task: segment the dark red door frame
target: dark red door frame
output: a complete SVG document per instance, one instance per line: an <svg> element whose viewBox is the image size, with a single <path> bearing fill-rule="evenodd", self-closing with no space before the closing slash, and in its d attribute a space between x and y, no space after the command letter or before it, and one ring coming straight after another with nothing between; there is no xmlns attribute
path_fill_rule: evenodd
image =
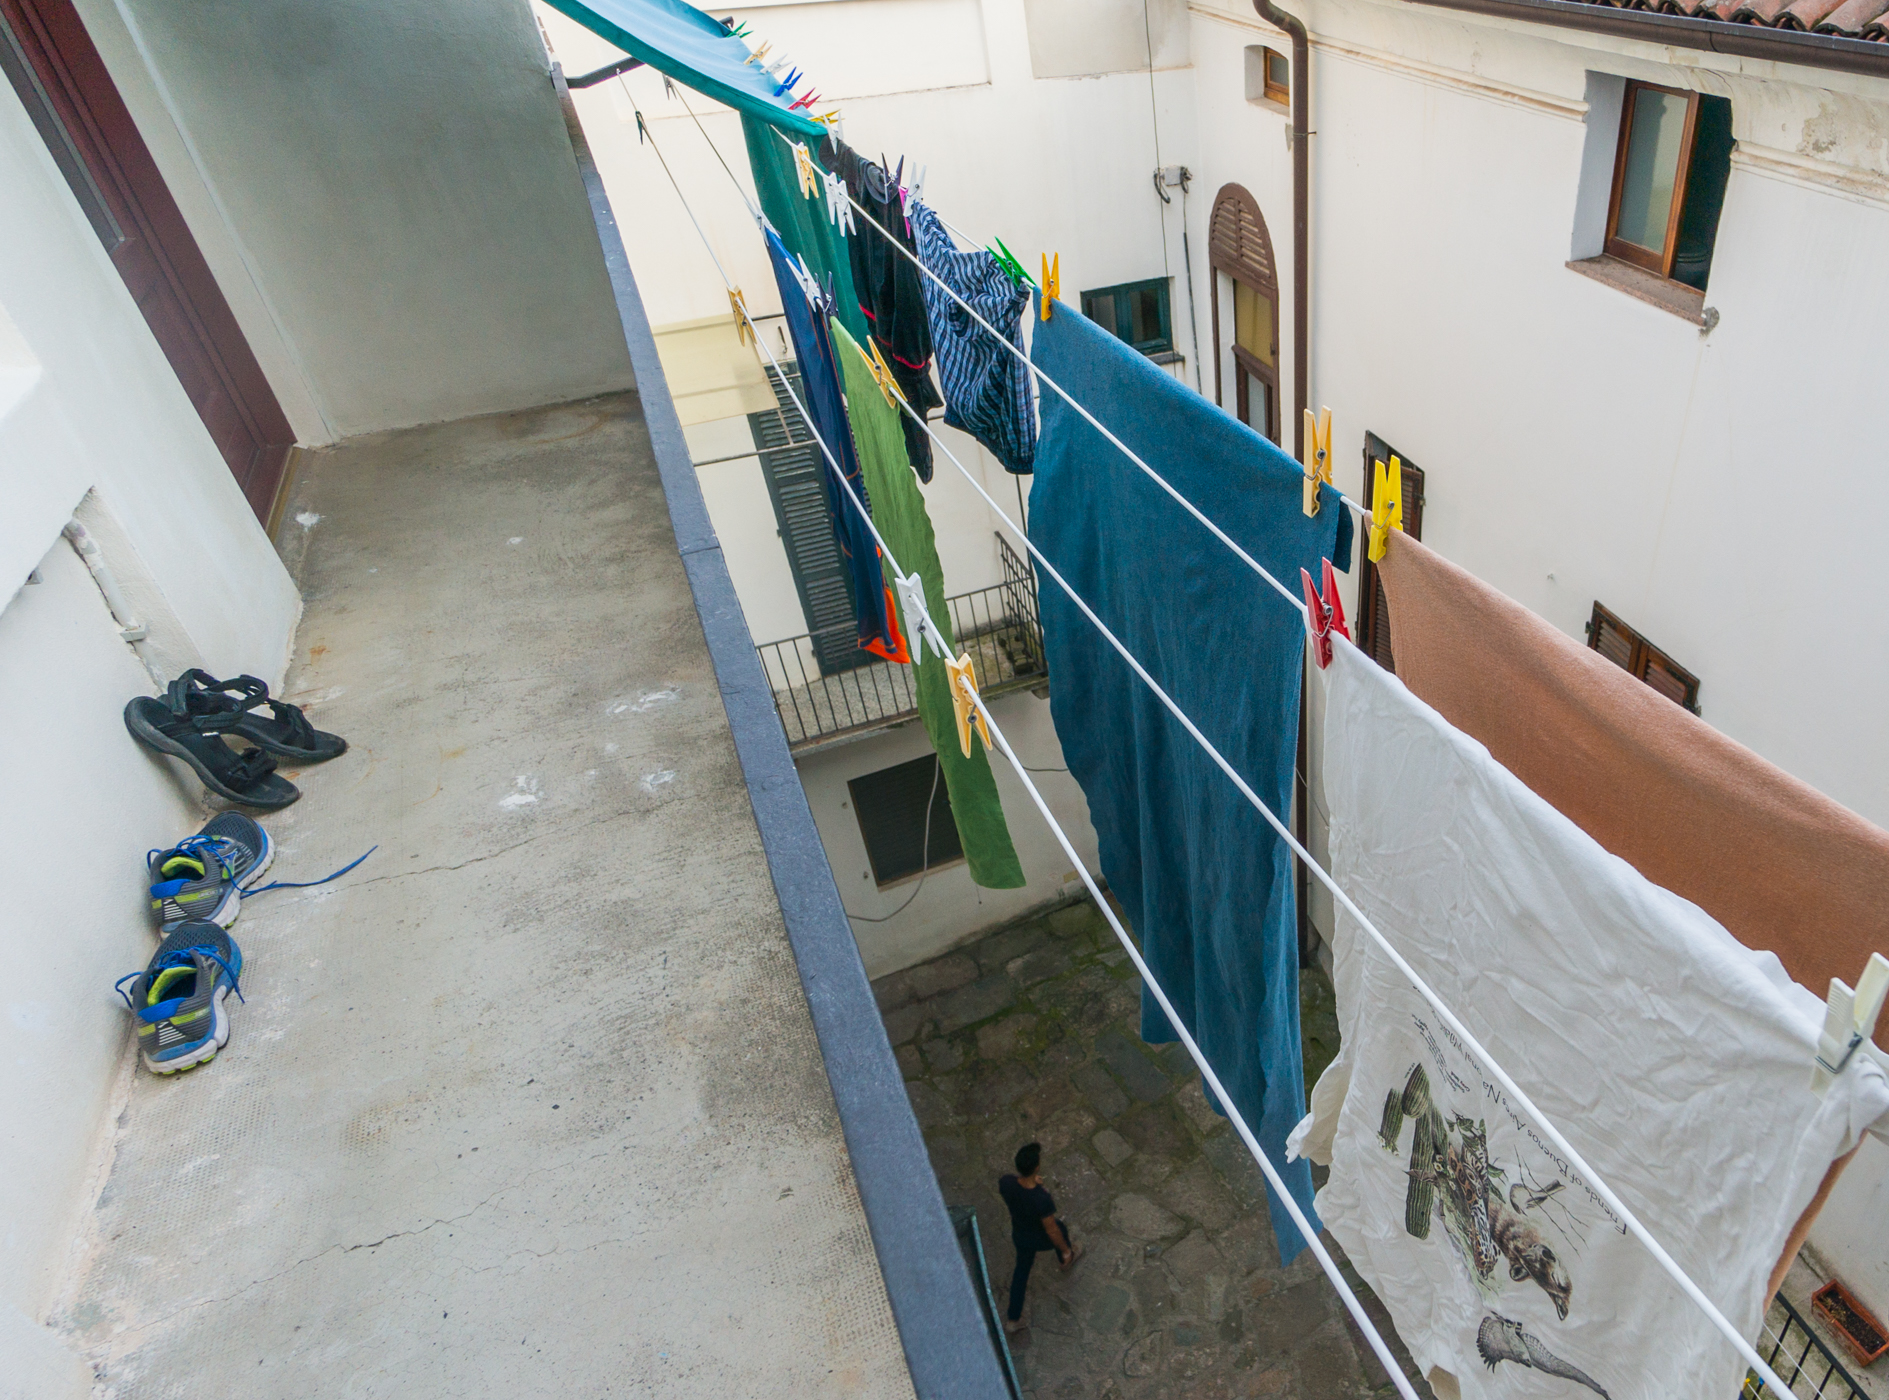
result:
<svg viewBox="0 0 1889 1400"><path fill-rule="evenodd" d="M71 0L0 0L0 59L199 415L255 512L266 524L295 437L266 378Z"/></svg>

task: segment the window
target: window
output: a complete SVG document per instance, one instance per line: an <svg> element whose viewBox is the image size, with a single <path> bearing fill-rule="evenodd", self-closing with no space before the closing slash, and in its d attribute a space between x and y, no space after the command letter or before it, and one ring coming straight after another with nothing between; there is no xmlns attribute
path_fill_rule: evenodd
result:
<svg viewBox="0 0 1889 1400"><path fill-rule="evenodd" d="M1366 433L1364 456L1364 488L1362 499L1367 509L1373 504L1376 464L1397 458L1402 464L1402 515L1404 532L1414 539L1421 539L1423 521L1425 473L1373 433ZM1395 670L1387 597L1376 565L1365 558L1360 576L1360 602L1357 638L1358 646L1387 670ZM1363 550L1362 537L1356 547Z"/></svg>
<svg viewBox="0 0 1889 1400"><path fill-rule="evenodd" d="M1082 292L1081 299L1083 314L1103 328L1147 355L1158 358L1173 353L1168 278L1159 278Z"/></svg>
<svg viewBox="0 0 1889 1400"><path fill-rule="evenodd" d="M1209 226L1209 263L1213 271L1213 329L1216 400L1261 435L1279 442L1278 385L1279 381L1278 294L1272 247L1265 220L1251 194L1238 185L1227 185L1217 195ZM1222 342L1223 302L1230 313L1233 334L1230 346ZM1226 375L1230 370L1234 403L1226 404Z"/></svg>
<svg viewBox="0 0 1889 1400"><path fill-rule="evenodd" d="M1586 626L1589 646L1663 695L1695 714L1700 713L1698 702L1699 679L1677 664L1666 654L1596 601L1591 619Z"/></svg>
<svg viewBox="0 0 1889 1400"><path fill-rule="evenodd" d="M1269 47L1249 46L1245 48L1245 95L1248 101L1265 101L1288 106L1290 98L1290 62L1285 55Z"/></svg>
<svg viewBox="0 0 1889 1400"><path fill-rule="evenodd" d="M937 756L929 755L848 781L848 790L877 885L881 889L962 859L962 848Z"/></svg>
<svg viewBox="0 0 1889 1400"><path fill-rule="evenodd" d="M1722 98L1629 80L1625 85L1605 246L1606 254L1701 292L1705 289L1728 179L1732 140L1730 102Z"/></svg>

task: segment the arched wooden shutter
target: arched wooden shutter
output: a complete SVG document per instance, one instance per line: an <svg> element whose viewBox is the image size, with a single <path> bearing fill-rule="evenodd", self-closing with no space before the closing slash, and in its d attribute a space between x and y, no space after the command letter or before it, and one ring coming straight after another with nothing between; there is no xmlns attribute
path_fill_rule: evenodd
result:
<svg viewBox="0 0 1889 1400"><path fill-rule="evenodd" d="M1256 200L1244 187L1229 183L1217 194L1210 219L1209 238L1209 265L1277 298L1278 282L1272 244L1267 227Z"/></svg>

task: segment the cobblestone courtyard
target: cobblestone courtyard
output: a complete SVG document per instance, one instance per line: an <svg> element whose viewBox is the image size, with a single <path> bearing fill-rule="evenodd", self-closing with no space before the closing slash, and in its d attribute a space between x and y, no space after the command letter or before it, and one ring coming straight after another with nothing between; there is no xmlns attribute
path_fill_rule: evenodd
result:
<svg viewBox="0 0 1889 1400"><path fill-rule="evenodd" d="M1030 1280L1030 1327L1010 1339L1024 1391L1040 1400L1271 1397L1336 1400L1396 1393L1309 1253L1281 1270L1264 1199L1263 1179L1228 1124L1209 1108L1183 1046L1144 1046L1139 1037L1139 981L1094 905L1085 902L1003 930L932 962L883 978L874 986L948 1205L976 1208L1000 1310L1014 1260L1006 1212L994 1185L1020 1144L1033 1139L1044 1144L1046 1182L1087 1256L1066 1276L1044 1255ZM1328 983L1315 973L1305 984L1308 1083L1337 1048ZM1379 1304L1351 1277L1387 1337L1393 1334Z"/></svg>

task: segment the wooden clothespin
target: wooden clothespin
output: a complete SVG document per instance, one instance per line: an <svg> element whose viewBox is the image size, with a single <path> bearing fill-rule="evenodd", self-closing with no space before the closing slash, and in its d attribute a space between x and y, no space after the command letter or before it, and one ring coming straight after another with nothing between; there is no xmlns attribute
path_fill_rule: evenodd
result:
<svg viewBox="0 0 1889 1400"><path fill-rule="evenodd" d="M793 148L797 177L801 195L806 198L814 198L821 188L819 172L806 145L802 142L793 142Z"/></svg>
<svg viewBox="0 0 1889 1400"><path fill-rule="evenodd" d="M765 71L765 59L771 47L771 43L765 42L751 52L745 61L745 65L761 65Z"/></svg>
<svg viewBox="0 0 1889 1400"><path fill-rule="evenodd" d="M962 755L968 759L971 755L971 733L974 726L982 738L987 749L992 745L987 725L975 702L978 694L972 660L967 651L954 661L946 656L945 663Z"/></svg>
<svg viewBox="0 0 1889 1400"><path fill-rule="evenodd" d="M1327 557L1322 562L1322 588L1316 591L1309 571L1301 570L1303 590L1307 608L1306 625L1312 641L1315 660L1320 669L1328 668L1332 658L1331 636L1334 632L1349 639L1349 634L1338 591L1335 570Z"/></svg>
<svg viewBox="0 0 1889 1400"><path fill-rule="evenodd" d="M856 351L865 362L888 405L896 410L905 399L878 347L877 342L868 337L867 348L855 344Z"/></svg>
<svg viewBox="0 0 1889 1400"><path fill-rule="evenodd" d="M1889 1057L1871 1044L1889 987L1889 960L1879 953L1872 954L1854 992L1838 978L1831 981L1824 1024L1812 1076L1812 1091L1821 1095L1861 1049L1889 1068Z"/></svg>
<svg viewBox="0 0 1889 1400"><path fill-rule="evenodd" d="M932 655L950 661L950 652L943 639L930 622L924 599L924 588L922 578L915 572L909 576L902 577L894 573L894 585L907 630L919 639L910 649L912 665L916 666L923 660L928 646Z"/></svg>
<svg viewBox="0 0 1889 1400"><path fill-rule="evenodd" d="M733 287L728 290L728 297L736 322L738 341L758 349L743 293L739 287Z"/></svg>
<svg viewBox="0 0 1889 1400"><path fill-rule="evenodd" d="M1049 253L1042 254L1042 286L1040 298L1042 322L1047 322L1051 319L1052 309L1052 302L1060 297L1060 256L1059 251L1053 258Z"/></svg>
<svg viewBox="0 0 1889 1400"><path fill-rule="evenodd" d="M1319 485L1332 482L1332 424L1331 411L1327 406L1315 416L1310 409L1305 409L1304 447L1305 459L1302 465L1305 473L1303 507L1305 516L1314 517L1319 513L1321 506Z"/></svg>
<svg viewBox="0 0 1889 1400"><path fill-rule="evenodd" d="M1402 475L1401 460L1393 455L1388 463L1375 461L1372 507L1367 556L1372 563L1380 561L1386 552L1390 531L1404 529L1401 497Z"/></svg>

